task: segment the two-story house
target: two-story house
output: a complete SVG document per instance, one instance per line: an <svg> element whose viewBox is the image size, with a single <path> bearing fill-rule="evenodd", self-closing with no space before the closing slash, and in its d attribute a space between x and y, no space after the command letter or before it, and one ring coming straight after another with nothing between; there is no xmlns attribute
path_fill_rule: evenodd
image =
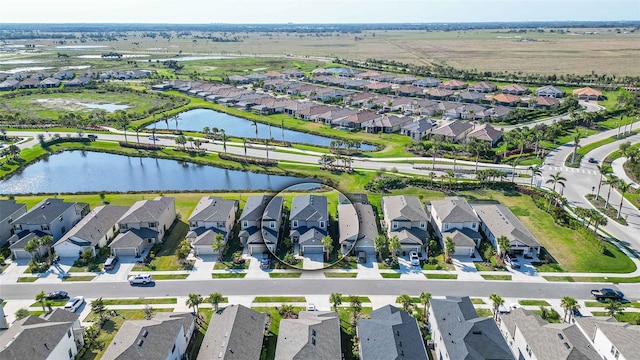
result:
<svg viewBox="0 0 640 360"><path fill-rule="evenodd" d="M275 252L279 239L283 216L283 205L284 201L282 197L262 195L249 197L246 202L242 213L239 219L241 228L238 236L242 245L247 248L249 255L258 254L267 251Z"/></svg>
<svg viewBox="0 0 640 360"><path fill-rule="evenodd" d="M339 196L338 213L339 243L343 254L346 254L353 249L352 254L358 255L364 252L365 256L375 257L375 238L379 235L377 221L372 207L368 200L366 194L349 194L347 197Z"/></svg>
<svg viewBox="0 0 640 360"><path fill-rule="evenodd" d="M0 334L0 359L48 360L73 359L78 353L84 344L83 331L79 321L79 315L62 309L57 309L40 317L30 316L17 321L7 330Z"/></svg>
<svg viewBox="0 0 640 360"><path fill-rule="evenodd" d="M289 237L294 244L299 244L299 250L301 254L322 254L326 251L321 239L328 234L329 219L327 198L323 196L313 195L302 195L293 197L290 214L290 232Z"/></svg>
<svg viewBox="0 0 640 360"><path fill-rule="evenodd" d="M494 246L499 254L503 254L509 251L517 255L523 255L527 257L539 256L542 245L538 240L511 211L509 208L501 204L474 204L473 209L482 222L480 228L488 241ZM496 239L504 235L510 243L510 249L501 249Z"/></svg>
<svg viewBox="0 0 640 360"><path fill-rule="evenodd" d="M590 342L593 348L600 355L602 359L621 360L626 360L637 359L640 352L640 342L636 340L640 338L640 325L634 325L624 322L619 322L613 317L591 316L593 317L575 317L575 324L582 333Z"/></svg>
<svg viewBox="0 0 640 360"><path fill-rule="evenodd" d="M418 197L399 195L397 196L387 196L382 198L381 202L384 219L384 225L389 239L397 235L400 243L403 256L412 250L421 253L429 237L427 230L428 216Z"/></svg>
<svg viewBox="0 0 640 360"><path fill-rule="evenodd" d="M161 243L164 239L173 223L176 217L175 200L173 197L158 197L152 200L142 200L137 202L118 220L117 225L120 229L120 233L116 237L109 246L114 256L140 256L155 243Z"/></svg>
<svg viewBox="0 0 640 360"><path fill-rule="evenodd" d="M281 319L275 355L275 360L296 359L334 360L342 358L340 328L340 319L336 312L322 311L301 311L296 319Z"/></svg>
<svg viewBox="0 0 640 360"><path fill-rule="evenodd" d="M226 200L219 197L211 196L207 197L202 197L188 220L191 231L187 234L187 238L191 243L194 248L196 255L208 255L215 254L212 246L216 240L217 235L222 234L222 242L226 245L234 225L238 208L238 200Z"/></svg>
<svg viewBox="0 0 640 360"><path fill-rule="evenodd" d="M480 224L480 220L466 200L460 197L449 197L442 200L432 201L430 206L431 224L437 235L443 248L444 248L446 239L451 238L455 245L455 252L451 255L474 256L476 247L479 246L481 239L479 232Z"/></svg>
<svg viewBox="0 0 640 360"><path fill-rule="evenodd" d="M102 356L102 360L136 359L141 360L169 360L182 359L185 354L195 328L195 316L191 313L158 312L151 320L129 320L124 322Z"/></svg>
<svg viewBox="0 0 640 360"><path fill-rule="evenodd" d="M15 233L13 226L13 221L26 213L26 205L22 204L18 204L15 200L0 200L0 246L4 246L6 244L10 237L14 235Z"/></svg>

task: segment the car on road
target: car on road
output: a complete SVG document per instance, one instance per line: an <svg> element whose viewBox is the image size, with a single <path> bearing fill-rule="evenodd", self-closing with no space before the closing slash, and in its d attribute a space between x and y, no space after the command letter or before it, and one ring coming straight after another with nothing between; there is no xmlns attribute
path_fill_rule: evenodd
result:
<svg viewBox="0 0 640 360"><path fill-rule="evenodd" d="M598 163L598 162L595 158L591 157L588 159L589 164L590 163Z"/></svg>
<svg viewBox="0 0 640 360"><path fill-rule="evenodd" d="M504 259L505 263L511 267L513 269L517 269L521 266L517 256L516 256L512 254L508 254L508 255L504 257Z"/></svg>
<svg viewBox="0 0 640 360"><path fill-rule="evenodd" d="M624 299L624 295L622 292L609 288L604 288L600 289L591 290L591 295L598 301L612 300L613 301L621 301Z"/></svg>
<svg viewBox="0 0 640 360"><path fill-rule="evenodd" d="M270 262L268 258L264 258L260 260L260 268L263 269L268 269L270 265Z"/></svg>
<svg viewBox="0 0 640 360"><path fill-rule="evenodd" d="M119 259L117 256L114 256L110 257L105 260L104 267L105 270L113 270Z"/></svg>
<svg viewBox="0 0 640 360"><path fill-rule="evenodd" d="M93 134L88 134L87 136L90 141L95 141L98 137L97 135Z"/></svg>
<svg viewBox="0 0 640 360"><path fill-rule="evenodd" d="M128 280L131 285L140 284L146 285L147 284L151 282L151 275L149 274L144 273L142 274L134 275L129 277Z"/></svg>
<svg viewBox="0 0 640 360"><path fill-rule="evenodd" d="M317 311L317 309L315 305L316 304L310 303L309 302L306 306L306 311Z"/></svg>
<svg viewBox="0 0 640 360"><path fill-rule="evenodd" d="M47 300L64 299L68 298L68 293L65 291L52 291L54 292L49 292L45 294L45 297Z"/></svg>
<svg viewBox="0 0 640 360"><path fill-rule="evenodd" d="M157 141L161 140L156 136L149 136L148 139L150 140Z"/></svg>
<svg viewBox="0 0 640 360"><path fill-rule="evenodd" d="M80 307L85 301L84 297L82 296L78 296L71 299L65 304L64 309L68 311L73 312L77 311Z"/></svg>
<svg viewBox="0 0 640 360"><path fill-rule="evenodd" d="M416 251L411 251L409 255L411 265L414 266L420 266L420 260Z"/></svg>

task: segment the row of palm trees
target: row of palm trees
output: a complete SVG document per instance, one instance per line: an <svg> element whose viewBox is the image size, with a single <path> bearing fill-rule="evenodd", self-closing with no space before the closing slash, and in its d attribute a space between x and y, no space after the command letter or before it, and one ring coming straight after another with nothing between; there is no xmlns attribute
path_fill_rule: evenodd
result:
<svg viewBox="0 0 640 360"><path fill-rule="evenodd" d="M193 310L194 314L198 315L199 311L199 306L205 302L210 303L213 307L214 311L217 312L219 308L219 303L223 302L224 298L222 294L218 292L214 292L206 298L199 294L195 293L190 293L186 301L186 305Z"/></svg>
<svg viewBox="0 0 640 360"><path fill-rule="evenodd" d="M40 247L46 247L49 258L52 254L52 250L51 248L53 244L53 239L51 235L46 235L40 238L35 238L35 237L28 241L24 248L28 252L30 253L32 259L36 258L39 253Z"/></svg>

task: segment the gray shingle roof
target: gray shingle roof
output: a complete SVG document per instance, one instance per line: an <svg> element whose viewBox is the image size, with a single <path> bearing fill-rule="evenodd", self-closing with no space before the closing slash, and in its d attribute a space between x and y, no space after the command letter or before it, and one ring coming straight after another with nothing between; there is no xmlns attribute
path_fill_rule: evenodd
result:
<svg viewBox="0 0 640 360"><path fill-rule="evenodd" d="M129 207L125 206L113 206L107 205L105 206L99 206L95 208L62 237L56 244L56 245L68 240L72 237L84 240L87 245L95 246L115 225L121 217L125 214Z"/></svg>
<svg viewBox="0 0 640 360"><path fill-rule="evenodd" d="M1 221L7 218L18 211L23 210L22 212L25 213L26 211L26 205L17 203L15 200L0 200L0 221Z"/></svg>
<svg viewBox="0 0 640 360"><path fill-rule="evenodd" d="M338 204L338 214L339 236L339 243L341 244L346 241L349 240L355 241L357 239L359 232L359 218L356 210L353 204Z"/></svg>
<svg viewBox="0 0 640 360"><path fill-rule="evenodd" d="M157 221L162 214L169 209L175 209L175 199L172 197L158 197L153 200L144 200L138 201L119 219L118 223L125 223L129 224L132 223L153 222Z"/></svg>
<svg viewBox="0 0 640 360"><path fill-rule="evenodd" d="M123 233L121 233L113 240L109 246L111 248L129 248L141 246L145 239L150 238L157 239L158 232L147 228L140 229L131 229Z"/></svg>
<svg viewBox="0 0 640 360"><path fill-rule="evenodd" d="M440 127L432 131L432 134L441 135L449 137L457 137L461 135L473 127L472 123L466 122L454 121L450 123Z"/></svg>
<svg viewBox="0 0 640 360"><path fill-rule="evenodd" d="M433 128L434 124L431 120L427 119L420 119L420 120L412 122L403 126L402 129L403 129L410 132L416 132L421 133Z"/></svg>
<svg viewBox="0 0 640 360"><path fill-rule="evenodd" d="M427 359L427 354L417 322L409 313L398 309L391 305L387 305L371 312L370 319L362 319L358 321L357 330L361 351L360 355L363 360L386 360L407 359L416 360Z"/></svg>
<svg viewBox="0 0 640 360"><path fill-rule="evenodd" d="M501 204L478 204L472 206L484 224L496 238L502 236L506 236L510 242L517 240L527 246L532 247L540 247L541 243L537 240L512 212L509 208Z"/></svg>
<svg viewBox="0 0 640 360"><path fill-rule="evenodd" d="M441 336L450 359L469 360L482 360L487 359L502 360L513 359L512 353L493 319L478 317L469 297L448 297L444 299L431 299L430 302L433 315L431 321L435 321L440 334L433 334L433 336Z"/></svg>
<svg viewBox="0 0 640 360"><path fill-rule="evenodd" d="M71 207L75 207L75 203L65 202L62 199L48 198L43 200L36 205L25 214L14 220L14 224L36 225L43 224L49 224L61 215Z"/></svg>
<svg viewBox="0 0 640 360"><path fill-rule="evenodd" d="M295 359L330 360L341 359L340 320L336 312L316 311L300 311L298 319L281 319L275 357L276 360Z"/></svg>
<svg viewBox="0 0 640 360"><path fill-rule="evenodd" d="M217 359L232 360L259 359L262 347L266 320L266 314L257 312L242 305L232 305L227 307L219 314L214 314L210 322L197 358L197 360L210 360ZM218 356L223 353L222 357Z"/></svg>
<svg viewBox="0 0 640 360"><path fill-rule="evenodd" d="M189 328L194 321L194 316L189 313L158 313L153 319L147 320L128 320L123 323L118 332L102 356L102 360L148 360L165 359L171 354L172 348L181 329Z"/></svg>
<svg viewBox="0 0 640 360"><path fill-rule="evenodd" d="M259 196L253 196L248 198L246 202L242 213L239 219L240 222L246 220L251 221L260 221L261 217L267 220L276 220L280 218L282 211L283 199L284 198L264 195Z"/></svg>
<svg viewBox="0 0 640 360"><path fill-rule="evenodd" d="M480 140L489 141L493 142L502 137L502 132L496 129L489 124L485 123L477 127L468 134L467 133L467 137L476 138Z"/></svg>
<svg viewBox="0 0 640 360"><path fill-rule="evenodd" d="M39 231L30 232L27 230L23 230L9 238L9 243L12 244L8 247L11 249L20 249L24 248L30 240L36 238L36 239L41 238L49 234L43 232L38 230Z"/></svg>
<svg viewBox="0 0 640 360"><path fill-rule="evenodd" d="M212 245L216 240L216 235L219 234L226 236L226 231L216 228L210 228L208 229L203 227L199 227L194 230L189 232L186 237L192 239L191 242L194 245Z"/></svg>
<svg viewBox="0 0 640 360"><path fill-rule="evenodd" d="M471 246L475 247L476 245L472 237L471 237L458 229L455 229L449 232L442 232L443 239L451 238L456 246ZM468 230L467 228L462 230ZM479 235L477 232L478 236L479 239Z"/></svg>
<svg viewBox="0 0 640 360"><path fill-rule="evenodd" d="M510 337L513 339L517 328L524 338L528 346L538 359L545 359L600 360L601 358L592 346L575 324L550 324L531 311L520 308L512 310L509 314L501 314L501 319L506 327Z"/></svg>
<svg viewBox="0 0 640 360"><path fill-rule="evenodd" d="M55 320L48 320L31 316L25 318L17 321L6 331L0 335L0 358L4 359L43 360L48 359L52 351L63 338L67 336L67 332L72 328L73 323L78 319L78 315L69 313L72 316L66 316L66 319L62 319L62 316L54 315Z"/></svg>
<svg viewBox="0 0 640 360"><path fill-rule="evenodd" d="M428 221L428 216L423 206L418 198L413 196L397 195L399 196L387 196L382 198L382 201L386 210L386 215L390 218L386 221L392 221L396 219L412 221Z"/></svg>
<svg viewBox="0 0 640 360"><path fill-rule="evenodd" d="M585 317L581 318L576 318L576 323L581 326L591 339L595 334L596 328L600 330L611 342L621 354L627 358L632 358L640 353L640 342L637 340L640 339L640 325L631 325L627 323L618 322L612 317Z"/></svg>
<svg viewBox="0 0 640 360"><path fill-rule="evenodd" d="M327 198L323 196L313 195L301 195L293 197L290 215L291 220L311 221L315 222L323 220L328 222L328 205Z"/></svg>
<svg viewBox="0 0 640 360"><path fill-rule="evenodd" d="M190 222L194 221L215 222L227 222L229 215L237 206L238 202L237 200L226 200L219 197L209 196L201 198L189 219Z"/></svg>
<svg viewBox="0 0 640 360"><path fill-rule="evenodd" d="M448 197L442 200L431 201L431 205L436 212L442 223L451 223L474 222L479 222L479 219L471 207L465 199L460 197Z"/></svg>
<svg viewBox="0 0 640 360"><path fill-rule="evenodd" d="M390 237L397 236L399 240L401 245L423 245L429 238L428 232L419 228L414 228L409 229L403 228L399 230L389 232L388 236Z"/></svg>
<svg viewBox="0 0 640 360"><path fill-rule="evenodd" d="M298 228L298 231L300 231L300 234L298 243L301 245L318 245L318 246L322 245L322 240L327 234L327 233L314 227L310 228Z"/></svg>

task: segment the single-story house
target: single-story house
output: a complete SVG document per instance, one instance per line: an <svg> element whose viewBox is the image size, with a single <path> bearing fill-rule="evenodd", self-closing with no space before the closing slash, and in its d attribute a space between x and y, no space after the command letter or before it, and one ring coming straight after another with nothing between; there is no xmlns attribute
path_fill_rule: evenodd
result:
<svg viewBox="0 0 640 360"><path fill-rule="evenodd" d="M497 243L497 238L504 236L509 240L511 246L510 251L518 255L533 256L539 257L540 253L541 244L538 240L513 213L509 208L501 204L474 204L473 209L482 222L480 228L488 241L496 248L499 253L503 253L504 249L500 249Z"/></svg>
<svg viewBox="0 0 640 360"><path fill-rule="evenodd" d="M525 86L518 84L512 84L504 86L501 90L502 94L521 95L525 95L523 94L529 93L529 88Z"/></svg>
<svg viewBox="0 0 640 360"><path fill-rule="evenodd" d="M451 79L451 80L444 82L439 85L440 88L450 90L457 90L466 89L468 85L466 82L459 80L455 79Z"/></svg>
<svg viewBox="0 0 640 360"><path fill-rule="evenodd" d="M508 93L502 93L492 97L491 100L498 104L508 106L516 106L521 100L519 96L510 94Z"/></svg>
<svg viewBox="0 0 640 360"><path fill-rule="evenodd" d="M419 119L404 125L401 129L400 133L407 136L411 137L413 141L418 142L425 138L431 131L435 127L435 122L428 119Z"/></svg>
<svg viewBox="0 0 640 360"><path fill-rule="evenodd" d="M584 100L603 100L604 98L603 93L590 87L585 87L583 88L576 89L573 91L573 95L577 96L579 99Z"/></svg>
<svg viewBox="0 0 640 360"><path fill-rule="evenodd" d="M483 81L480 82L476 84L472 85L471 84L468 88L469 91L476 92L486 93L489 92L493 92L497 90L497 86L489 82Z"/></svg>
<svg viewBox="0 0 640 360"><path fill-rule="evenodd" d="M365 125L365 129L367 133L377 133L381 132L386 133L392 133L400 131L401 127L409 123L413 122L413 118L406 116L387 115L380 118L375 119L369 122Z"/></svg>
<svg viewBox="0 0 640 360"><path fill-rule="evenodd" d="M488 123L486 123L476 127L470 132L467 134L467 138L474 138L481 141L485 141L489 143L493 147L497 144L502 137L502 131L496 129Z"/></svg>
<svg viewBox="0 0 640 360"><path fill-rule="evenodd" d="M550 85L546 85L535 90L535 95L541 97L546 97L559 98L564 96L565 95L565 91L554 86Z"/></svg>
<svg viewBox="0 0 640 360"><path fill-rule="evenodd" d="M436 87L442 82L438 79L430 77L426 77L426 78L415 81L411 84L414 86L426 88L427 87Z"/></svg>
<svg viewBox="0 0 640 360"><path fill-rule="evenodd" d="M467 134L473 130L473 125L469 122L464 122L456 120L433 130L432 129L431 135L440 135L450 139L454 141L459 141L465 138Z"/></svg>

